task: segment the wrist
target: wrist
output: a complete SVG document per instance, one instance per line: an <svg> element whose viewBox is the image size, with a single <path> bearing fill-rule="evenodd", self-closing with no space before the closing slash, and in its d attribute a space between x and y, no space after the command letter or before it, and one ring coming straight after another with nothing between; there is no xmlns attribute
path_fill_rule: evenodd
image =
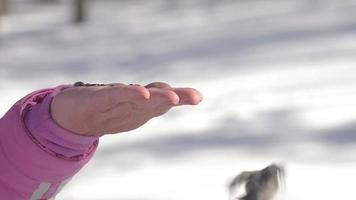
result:
<svg viewBox="0 0 356 200"><path fill-rule="evenodd" d="M73 98L67 96L61 92L57 94L57 95L53 97L50 107L50 114L54 122L61 127L68 130L73 133L77 135L88 136L88 135L92 135L94 134L90 134L90 130L86 125L81 118L82 118L83 114L81 114L82 112L80 111L81 105L76 105L76 100L75 102Z"/></svg>

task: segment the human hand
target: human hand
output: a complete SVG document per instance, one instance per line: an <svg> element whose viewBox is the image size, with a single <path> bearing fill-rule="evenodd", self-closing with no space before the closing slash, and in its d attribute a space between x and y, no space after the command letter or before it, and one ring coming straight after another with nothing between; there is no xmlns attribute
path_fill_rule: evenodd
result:
<svg viewBox="0 0 356 200"><path fill-rule="evenodd" d="M51 106L51 114L53 119L61 126L77 134L87 136L99 136L103 134L110 134L124 132L138 128L154 117L161 116L173 107L184 105L196 105L202 101L202 96L200 92L192 88L173 88L166 83L160 82L155 82L145 86L133 85L127 85L119 83L97 86L84 86L68 88L59 93L53 98Z"/></svg>

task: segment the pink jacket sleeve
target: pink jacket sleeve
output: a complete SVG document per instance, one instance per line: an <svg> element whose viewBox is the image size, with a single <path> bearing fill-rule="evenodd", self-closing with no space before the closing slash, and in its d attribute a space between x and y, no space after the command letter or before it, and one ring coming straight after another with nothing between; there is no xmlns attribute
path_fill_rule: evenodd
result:
<svg viewBox="0 0 356 200"><path fill-rule="evenodd" d="M77 135L57 125L51 117L50 112L50 105L53 97L62 90L72 86L68 85L63 85L55 88L51 88L33 92L17 102L13 106L0 120L0 199L13 200L17 200L54 199L55 196L64 185L75 174L90 160L94 153L98 144L98 137L86 137Z"/></svg>

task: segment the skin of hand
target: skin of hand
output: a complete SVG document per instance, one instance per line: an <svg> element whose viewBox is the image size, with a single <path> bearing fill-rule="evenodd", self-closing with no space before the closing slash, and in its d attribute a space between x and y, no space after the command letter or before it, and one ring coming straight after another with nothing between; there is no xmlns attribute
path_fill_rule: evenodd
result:
<svg viewBox="0 0 356 200"><path fill-rule="evenodd" d="M104 86L72 87L64 90L54 97L51 104L51 115L55 122L64 128L73 132L79 135L88 136L100 136L104 134L111 134L130 131L141 126L151 119L163 115L173 107L184 105L198 105L202 100L202 94L194 88L173 88L166 83L160 82L154 82L145 86L135 85L127 85L119 83L109 84Z"/></svg>

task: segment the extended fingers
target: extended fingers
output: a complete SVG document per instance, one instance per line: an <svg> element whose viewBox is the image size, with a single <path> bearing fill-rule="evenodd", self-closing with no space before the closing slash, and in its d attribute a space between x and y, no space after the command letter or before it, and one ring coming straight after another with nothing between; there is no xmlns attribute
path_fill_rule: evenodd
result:
<svg viewBox="0 0 356 200"><path fill-rule="evenodd" d="M168 89L154 88L148 88L148 89L150 93L150 99L148 100L150 104L155 105L164 105L173 106L178 104L180 100L178 95L175 92Z"/></svg>
<svg viewBox="0 0 356 200"><path fill-rule="evenodd" d="M155 82L151 83L145 86L147 88L170 88L172 87L168 84L163 82Z"/></svg>
<svg viewBox="0 0 356 200"><path fill-rule="evenodd" d="M130 85L117 84L110 86L101 88L95 91L94 92L94 96L93 100L94 100L96 105L102 109L100 110L107 110L120 103L127 102L137 101L147 99L149 99L150 95L150 92L145 87L136 85Z"/></svg>
<svg viewBox="0 0 356 200"><path fill-rule="evenodd" d="M108 93L112 103L119 103L123 102L139 100L143 99L147 99L150 97L150 93L149 92L145 87L136 85L130 85L128 86L124 85L120 85L116 86L108 87L107 90Z"/></svg>
<svg viewBox="0 0 356 200"><path fill-rule="evenodd" d="M172 88L171 90L175 92L179 97L180 100L178 105L196 105L200 103L203 99L203 97L201 93L197 90L192 88Z"/></svg>
<svg viewBox="0 0 356 200"><path fill-rule="evenodd" d="M132 120L146 121L154 117L159 116L167 112L171 108L179 103L179 96L174 92L170 90L157 88L148 88L150 95L150 99L144 99L127 102L119 103L111 109L107 111L107 115L112 118L113 117L116 119L122 119L117 122L121 127L120 123L126 121L123 119L129 119L131 115L134 119Z"/></svg>
<svg viewBox="0 0 356 200"><path fill-rule="evenodd" d="M201 102L203 98L202 94L197 90L192 88L172 88L169 84L162 82L154 82L144 86L147 88L155 88L168 90L172 91L178 95L179 99L179 103L173 105L195 105Z"/></svg>
<svg viewBox="0 0 356 200"><path fill-rule="evenodd" d="M127 102L139 103L146 102L145 104L153 108L154 107L159 110L165 110L178 105L195 105L201 102L203 97L201 93L195 89L191 88L171 88L169 84L162 82L155 82L149 84L145 86L136 85L114 84L96 89L94 92L94 97L95 104L101 111L105 111L110 109L116 106L117 104Z"/></svg>

